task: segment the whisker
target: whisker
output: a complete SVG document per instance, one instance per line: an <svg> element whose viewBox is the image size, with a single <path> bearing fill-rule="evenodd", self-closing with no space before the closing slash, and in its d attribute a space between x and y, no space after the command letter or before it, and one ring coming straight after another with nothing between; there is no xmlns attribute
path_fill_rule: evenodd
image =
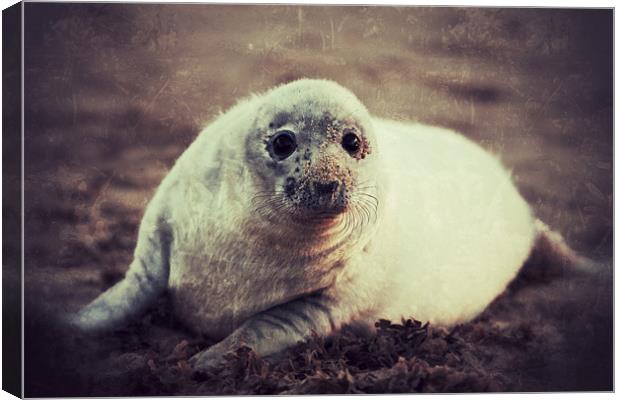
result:
<svg viewBox="0 0 620 400"><path fill-rule="evenodd" d="M378 210L378 204L375 202L371 200L364 198L358 198L357 201L364 204L369 206L372 207L373 212L375 212L375 214Z"/></svg>

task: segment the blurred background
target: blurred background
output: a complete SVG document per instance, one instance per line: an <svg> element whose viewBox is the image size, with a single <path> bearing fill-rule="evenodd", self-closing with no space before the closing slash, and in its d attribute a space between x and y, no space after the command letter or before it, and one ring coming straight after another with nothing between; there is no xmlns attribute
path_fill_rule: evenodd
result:
<svg viewBox="0 0 620 400"><path fill-rule="evenodd" d="M519 351L493 350L475 364L485 376L508 374L498 390L546 390L611 388L611 304L613 120L613 10L386 7L262 6L26 3L25 8L25 279L27 303L48 313L74 311L120 278L130 263L141 213L161 179L208 121L246 96L301 77L329 78L352 90L374 115L402 120L413 120L455 129L498 155L513 175L519 189L541 219L564 235L571 247L602 263L599 273L583 282L563 277L533 283L503 300L503 307L493 308L478 322L505 335L515 323L535 326ZM36 378L42 371L27 364L26 371ZM514 357L520 357L524 368L517 370ZM474 346L492 346L483 340Z"/></svg>

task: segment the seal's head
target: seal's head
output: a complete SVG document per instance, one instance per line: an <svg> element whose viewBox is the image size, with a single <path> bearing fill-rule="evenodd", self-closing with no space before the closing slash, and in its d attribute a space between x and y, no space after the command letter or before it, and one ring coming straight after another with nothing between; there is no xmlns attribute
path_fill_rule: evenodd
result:
<svg viewBox="0 0 620 400"><path fill-rule="evenodd" d="M376 214L377 205L376 190L376 151L372 121L366 109L352 93L334 82L304 79L278 87L261 97L261 103L246 146L248 158L256 169L257 193L255 197L256 211L260 215L310 224L342 220L342 216L347 214L363 219L369 219Z"/></svg>

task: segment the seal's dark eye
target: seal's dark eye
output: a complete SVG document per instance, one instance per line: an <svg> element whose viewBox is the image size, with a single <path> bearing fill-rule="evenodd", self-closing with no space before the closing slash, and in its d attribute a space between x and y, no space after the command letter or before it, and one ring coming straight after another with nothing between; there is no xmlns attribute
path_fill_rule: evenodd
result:
<svg viewBox="0 0 620 400"><path fill-rule="evenodd" d="M342 145L345 150L351 154L357 153L361 146L361 142L359 138L355 133L349 131L344 134L342 141Z"/></svg>
<svg viewBox="0 0 620 400"><path fill-rule="evenodd" d="M273 153L279 160L283 160L289 156L294 152L297 147L296 138L293 132L287 130L283 130L276 133L271 140Z"/></svg>

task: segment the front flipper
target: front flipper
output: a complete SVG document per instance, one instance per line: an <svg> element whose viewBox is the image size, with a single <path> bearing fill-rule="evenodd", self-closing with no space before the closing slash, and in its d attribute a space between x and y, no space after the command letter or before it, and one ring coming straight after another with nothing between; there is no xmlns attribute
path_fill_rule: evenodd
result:
<svg viewBox="0 0 620 400"><path fill-rule="evenodd" d="M92 332L96 333L116 328L126 323L143 311L163 292L167 285L169 273L169 253L171 238L170 230L164 218L160 216L156 218L149 218L145 217L141 224L136 248L134 254L134 258L124 279L103 293L74 316L70 318L70 324L85 332Z"/></svg>
<svg viewBox="0 0 620 400"><path fill-rule="evenodd" d="M325 294L314 294L273 308L252 317L229 336L215 345L193 356L190 360L196 370L207 370L223 364L225 355L236 350L242 346L247 346L261 356L266 356L276 353L301 341L311 336L312 332L322 335L327 335L338 329L349 319L341 312L335 312L337 304L333 298Z"/></svg>

